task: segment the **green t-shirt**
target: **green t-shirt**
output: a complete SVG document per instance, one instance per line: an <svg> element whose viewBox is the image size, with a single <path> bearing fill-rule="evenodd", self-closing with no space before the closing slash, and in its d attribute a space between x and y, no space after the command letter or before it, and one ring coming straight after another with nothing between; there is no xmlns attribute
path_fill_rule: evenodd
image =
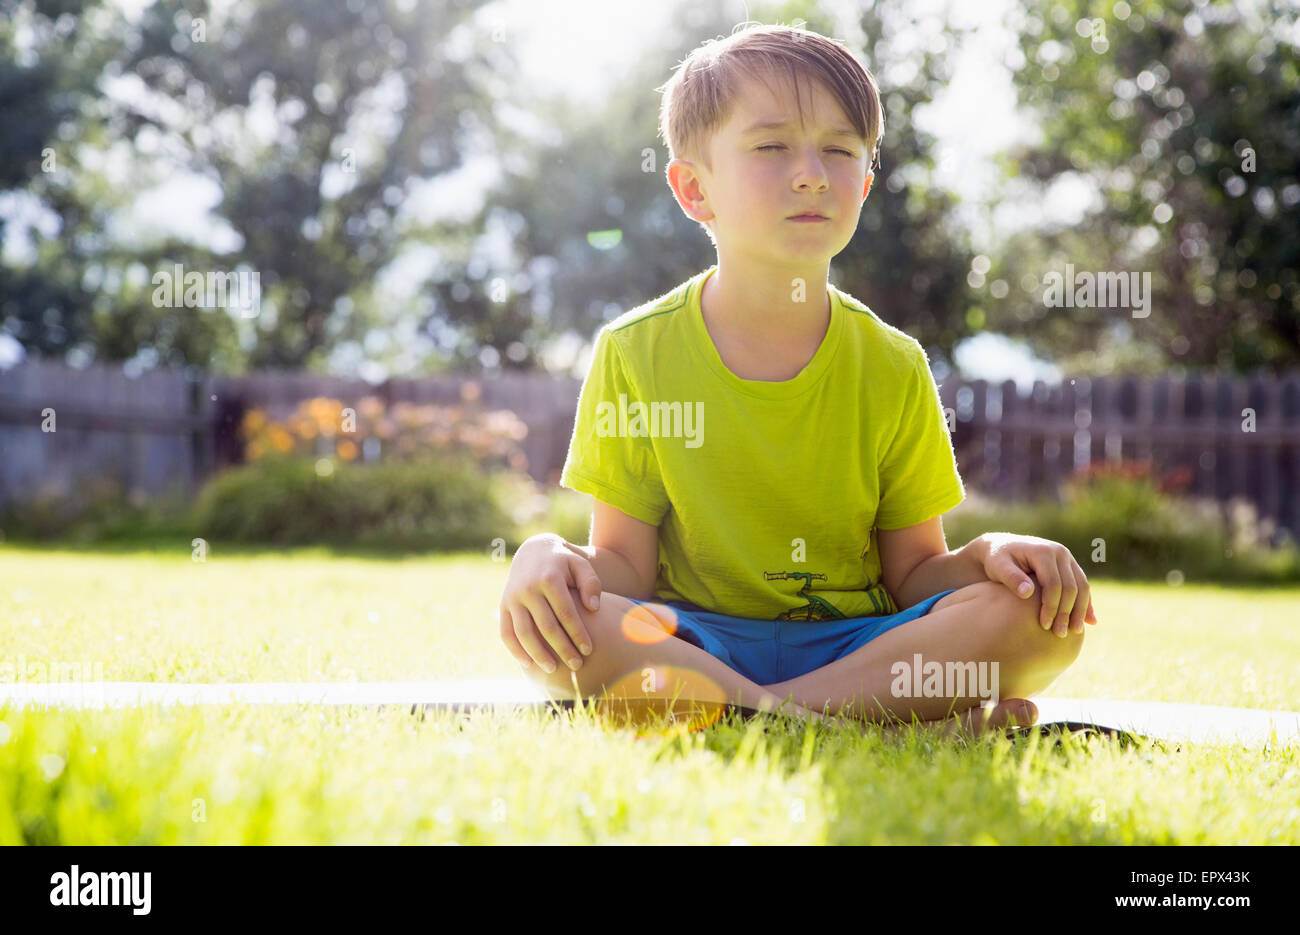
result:
<svg viewBox="0 0 1300 935"><path fill-rule="evenodd" d="M826 619L893 614L899 609L882 583L875 530L909 527L950 510L965 498L942 408L923 347L914 338L887 324L856 299L831 286L831 321L821 347L799 375L785 382L746 381L725 368L703 320L700 299L703 284L714 265L662 296L609 321L597 335L590 371L582 388L561 485L590 495L660 529L656 601L683 600L714 612L754 619Z"/></svg>

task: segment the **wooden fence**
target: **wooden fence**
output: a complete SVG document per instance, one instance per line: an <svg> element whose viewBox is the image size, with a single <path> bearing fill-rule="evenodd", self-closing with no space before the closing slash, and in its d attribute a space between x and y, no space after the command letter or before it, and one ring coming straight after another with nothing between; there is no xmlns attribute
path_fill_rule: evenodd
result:
<svg viewBox="0 0 1300 935"><path fill-rule="evenodd" d="M1281 377L1206 375L1066 379L1055 386L1036 380L1028 393L1019 392L1016 383L950 380L939 386L963 479L970 487L999 498L1058 497L1062 479L1094 462L1150 462L1159 478L1181 485L1184 493L1225 503L1233 496L1247 499L1256 507L1264 531L1276 545L1285 535L1300 539L1300 372Z"/></svg>
<svg viewBox="0 0 1300 935"><path fill-rule="evenodd" d="M97 364L79 370L59 362L30 359L0 374L0 505L46 490L65 494L96 478L108 476L120 478L128 493L161 494L178 487L187 493L202 475L200 468L210 463L211 413L200 397L202 385L177 370L159 370L131 379L118 367Z"/></svg>
<svg viewBox="0 0 1300 935"><path fill-rule="evenodd" d="M510 374L478 379L453 376L391 381L376 385L364 381L292 372L257 372L241 376L207 375L160 368L131 378L119 367L97 364L78 370L59 362L32 358L0 374L0 505L45 490L68 494L89 480L105 476L118 478L126 492L146 496L173 492L190 497L211 473L243 459L236 431L247 408L264 408L273 419L289 415L300 401L318 397L336 398L351 407L368 394L392 402L459 404L474 394L483 410L510 409L529 427L521 444L530 474L540 482L556 483L566 454L581 380L530 374Z"/></svg>
<svg viewBox="0 0 1300 935"><path fill-rule="evenodd" d="M86 479L107 474L118 477L126 490L152 496L177 488L189 496L214 471L243 459L235 431L247 407L263 407L275 418L287 416L301 400L324 396L352 405L373 394L388 402L455 404L476 393L483 409L511 409L530 429L522 444L531 476L544 483L556 483L566 454L581 380L533 374L506 374L489 378L452 376L390 381L382 384L292 372L261 372L232 377L158 369L131 379L118 367L97 364L80 371L59 362L31 359L0 374L0 505L45 487L67 493ZM1300 372L1279 378L1203 375L1066 380L1055 386L1037 382L1027 394L1018 393L1013 380L999 384L949 379L940 386L963 478L971 489L1006 498L1057 495L1060 481L1089 462L1150 460L1163 477L1181 472L1188 493L1225 502L1232 497L1246 497L1273 529L1300 539ZM53 410L57 432L42 432L43 411Z"/></svg>

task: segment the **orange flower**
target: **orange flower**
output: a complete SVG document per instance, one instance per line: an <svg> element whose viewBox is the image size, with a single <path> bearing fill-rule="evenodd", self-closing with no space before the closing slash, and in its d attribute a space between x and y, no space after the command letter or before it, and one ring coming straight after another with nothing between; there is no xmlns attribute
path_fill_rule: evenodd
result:
<svg viewBox="0 0 1300 935"><path fill-rule="evenodd" d="M384 407L382 401L379 397L373 395L369 395L359 400L355 408L360 416L364 416L367 419L373 421L380 419L384 413Z"/></svg>
<svg viewBox="0 0 1300 935"><path fill-rule="evenodd" d="M243 427L245 432L250 436L257 433L266 425L267 421L265 413L259 408L254 408L245 412L243 419Z"/></svg>
<svg viewBox="0 0 1300 935"><path fill-rule="evenodd" d="M319 419L327 419L333 416L342 408L338 401L323 397L315 397L305 403L307 411Z"/></svg>
<svg viewBox="0 0 1300 935"><path fill-rule="evenodd" d="M276 449L282 452L288 452L293 449L294 445L293 440L288 432L278 425L272 425L268 431L269 440Z"/></svg>

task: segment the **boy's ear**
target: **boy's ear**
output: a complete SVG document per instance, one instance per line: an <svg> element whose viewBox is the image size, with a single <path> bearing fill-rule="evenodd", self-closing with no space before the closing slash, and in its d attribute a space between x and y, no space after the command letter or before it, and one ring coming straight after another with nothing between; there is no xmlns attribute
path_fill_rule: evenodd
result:
<svg viewBox="0 0 1300 935"><path fill-rule="evenodd" d="M671 160L666 169L667 181L676 199L688 217L699 222L704 222L712 219L713 215L703 204L705 197L700 188L700 177L693 163L679 158Z"/></svg>
<svg viewBox="0 0 1300 935"><path fill-rule="evenodd" d="M864 202L867 197L874 179L874 173L869 169L865 178L864 189L862 195Z"/></svg>

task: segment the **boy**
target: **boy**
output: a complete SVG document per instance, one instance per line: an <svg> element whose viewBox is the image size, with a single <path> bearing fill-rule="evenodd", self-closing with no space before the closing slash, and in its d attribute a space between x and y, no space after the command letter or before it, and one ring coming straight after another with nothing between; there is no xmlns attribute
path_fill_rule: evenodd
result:
<svg viewBox="0 0 1300 935"><path fill-rule="evenodd" d="M839 44L813 32L759 25L695 49L664 87L660 129L670 150L667 180L682 210L704 227L717 250L718 263L657 299L619 316L599 331L560 484L596 498L589 545L581 548L549 533L526 541L514 558L500 607L501 640L523 668L555 697L598 696L724 700L767 711L791 703L796 714L932 721L979 730L1035 722L1038 710L1025 697L1046 687L1079 654L1084 621L1095 623L1086 576L1065 547L1042 539L989 533L950 553L939 517L965 497L924 348L828 282L829 261L850 241L869 190L884 119L872 75Z"/></svg>

